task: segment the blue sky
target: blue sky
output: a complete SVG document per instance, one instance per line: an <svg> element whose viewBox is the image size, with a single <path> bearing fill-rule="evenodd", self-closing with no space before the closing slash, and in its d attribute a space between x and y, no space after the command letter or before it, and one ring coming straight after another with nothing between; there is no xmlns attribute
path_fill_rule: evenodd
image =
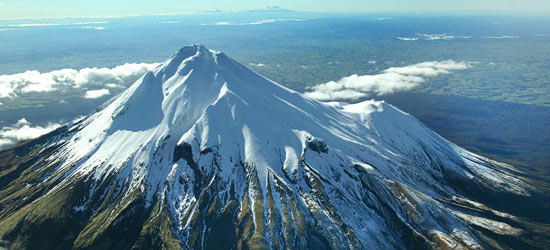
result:
<svg viewBox="0 0 550 250"><path fill-rule="evenodd" d="M550 12L550 0L447 0L341 0L337 1L317 0L244 0L233 1L221 0L157 0L153 1L139 0L128 1L112 0L81 1L75 0L0 0L0 19L54 18L67 17L94 17L139 15L172 14L217 9L235 11L264 8L273 5L280 6L284 8L302 11L394 11L398 12L421 11L451 11L455 12L466 11L472 11L489 13L500 12Z"/></svg>

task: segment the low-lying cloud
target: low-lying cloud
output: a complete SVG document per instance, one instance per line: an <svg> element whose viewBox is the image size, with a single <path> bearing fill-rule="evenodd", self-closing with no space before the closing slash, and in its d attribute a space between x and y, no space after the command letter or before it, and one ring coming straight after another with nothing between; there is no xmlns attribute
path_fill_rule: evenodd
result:
<svg viewBox="0 0 550 250"><path fill-rule="evenodd" d="M106 29L102 26L83 26L80 28L85 29L99 30L103 30Z"/></svg>
<svg viewBox="0 0 550 250"><path fill-rule="evenodd" d="M44 127L40 126L34 126L24 118L21 118L17 123L10 126L3 127L0 131L0 151L8 148L23 140L33 139L38 137L51 131L61 126L60 124L55 123L51 123Z"/></svg>
<svg viewBox="0 0 550 250"><path fill-rule="evenodd" d="M100 89L98 90L90 90L86 91L84 98L89 99L96 99L110 94L110 91L107 89Z"/></svg>
<svg viewBox="0 0 550 250"><path fill-rule="evenodd" d="M0 75L0 98L8 98L31 92L49 92L59 90L65 87L81 88L86 89L90 88L95 89L124 85L128 85L150 70L156 67L159 63L146 64L148 63L129 63L112 68L84 68L80 70L70 69L64 69L43 73L33 70L27 71L23 73L8 75Z"/></svg>
<svg viewBox="0 0 550 250"><path fill-rule="evenodd" d="M102 24L106 24L110 22L108 21L84 21L86 22L82 22L62 23L28 23L8 24L0 24L0 26L9 27L42 27L57 26L61 26L82 25L89 25Z"/></svg>
<svg viewBox="0 0 550 250"><path fill-rule="evenodd" d="M439 40L445 40L464 39L469 39L473 37L471 36L464 36L452 35L444 33L438 34L425 34L417 33L416 36L412 37L397 37L398 40L407 41L426 40L430 41Z"/></svg>
<svg viewBox="0 0 550 250"><path fill-rule="evenodd" d="M402 91L407 91L416 87L420 84L426 81L426 78L433 77L443 74L450 74L452 70L466 69L471 67L470 63L464 62L456 62L452 60L446 61L430 61L402 67L391 67L376 75L364 75L360 76L356 74L345 77L337 81L332 81L308 88L305 94L307 96L322 101L347 100L354 100L373 95L384 95Z"/></svg>
<svg viewBox="0 0 550 250"><path fill-rule="evenodd" d="M428 40L426 41L443 40L465 39L467 39L474 38L471 36L466 36L450 35L445 33L439 34L423 34L417 33L416 36L408 37L397 37L398 40L407 41ZM504 35L500 36L482 36L482 38L491 39L515 39L519 38L519 36L511 35Z"/></svg>
<svg viewBox="0 0 550 250"><path fill-rule="evenodd" d="M223 21L217 22L213 24L200 24L203 25L210 25L225 26L234 25L238 26L249 25L258 25L262 24L278 22L287 21L293 21L297 22L300 21L304 21L308 19L265 19L263 20L262 20L251 22L236 23Z"/></svg>
<svg viewBox="0 0 550 250"><path fill-rule="evenodd" d="M404 41L415 41L420 39L417 37L399 37L396 39Z"/></svg>
<svg viewBox="0 0 550 250"><path fill-rule="evenodd" d="M485 38L492 39L515 39L519 38L519 36L505 35L501 36L485 36Z"/></svg>
<svg viewBox="0 0 550 250"><path fill-rule="evenodd" d="M449 35L445 33L441 34L419 34L419 36L426 40L445 40L462 39L466 39L473 38L470 36L463 36Z"/></svg>
<svg viewBox="0 0 550 250"><path fill-rule="evenodd" d="M249 63L250 66L259 67L266 67L266 65L262 63Z"/></svg>
<svg viewBox="0 0 550 250"><path fill-rule="evenodd" d="M3 25L1 26L12 27L38 27L55 26L60 26L63 24L57 23L26 23L22 24L11 24Z"/></svg>
<svg viewBox="0 0 550 250"><path fill-rule="evenodd" d="M167 24L178 24L181 22L179 21L161 21L158 23Z"/></svg>

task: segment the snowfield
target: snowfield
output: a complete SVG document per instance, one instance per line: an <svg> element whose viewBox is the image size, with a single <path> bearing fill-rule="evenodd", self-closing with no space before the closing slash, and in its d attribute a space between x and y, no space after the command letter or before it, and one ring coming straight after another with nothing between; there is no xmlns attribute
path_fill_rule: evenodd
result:
<svg viewBox="0 0 550 250"><path fill-rule="evenodd" d="M90 191L79 195L71 208L92 218L103 211L110 211L110 215L94 227L97 235L125 220L120 209L134 201L136 192L143 195L144 211L151 211L146 223L168 218L171 232L183 248L203 248L215 241L212 234L225 216L224 227L237 228L235 239L227 242L240 249L239 244L277 249L304 246L311 249L315 246L354 249L379 248L388 249L415 246L441 246L477 248L489 245L470 224L489 229L497 228L500 234L519 234L519 230L494 218L486 219L451 204L453 197L459 197L464 207L475 204L467 190L502 193L520 197L529 197L532 191L530 187L499 164L460 148L429 129L412 116L383 101L371 100L353 104L319 102L264 78L220 52L196 45L185 47L134 83L131 87L105 104L95 113L69 126L67 132L56 142L59 146L48 159L57 162L40 183L54 183L40 199L47 199L79 183L87 183ZM113 203L112 207L93 204L110 199ZM114 195L104 190L117 190Z"/></svg>

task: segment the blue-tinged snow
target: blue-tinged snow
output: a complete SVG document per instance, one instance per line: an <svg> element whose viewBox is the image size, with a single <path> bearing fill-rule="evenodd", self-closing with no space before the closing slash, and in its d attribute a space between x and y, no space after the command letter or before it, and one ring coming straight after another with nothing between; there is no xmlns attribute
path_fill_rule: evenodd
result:
<svg viewBox="0 0 550 250"><path fill-rule="evenodd" d="M476 182L483 182L492 188L528 196L528 187L523 181L500 170L498 164L471 153L451 143L430 130L413 117L382 101L367 101L355 104L318 102L262 77L222 53L196 45L182 48L173 56L137 81L128 89L77 125L79 130L71 135L59 156L65 159L59 170L71 168L67 177L58 186L79 178L92 178L98 182L114 173L122 182L129 181L130 187L126 194L140 188L150 200L158 194L167 200L178 229L185 231L189 221L182 221L187 211L196 209L198 197L189 189L185 189L179 179L192 184L199 180L184 158L173 162L174 147L188 143L191 147L193 160L205 176L214 176L229 186L233 183L238 191L242 189L244 177L236 173L242 164L253 166L258 174L262 191L266 197L268 181L275 177L301 197L304 206L324 211L322 207L309 195L298 190L307 190L306 179L314 177L322 179L325 185L325 191L344 222L352 227L364 245L385 245L378 240L384 221L376 212L363 204L360 198L366 192L359 181L359 172L363 171L380 181L373 184L384 188L388 204L403 213L407 203L428 219L418 223L451 242L458 239L463 243L472 241L477 244L461 221L466 217L452 212L433 198L441 198L445 195L460 195L450 187L439 184L444 172L450 172ZM398 185L413 198L397 199L389 195L392 185ZM435 214L447 221L442 225L430 219ZM324 217L329 225L335 219L328 214ZM274 200L277 208L284 206L279 198ZM85 206L78 206L76 210L84 210ZM482 225L496 224L482 221Z"/></svg>

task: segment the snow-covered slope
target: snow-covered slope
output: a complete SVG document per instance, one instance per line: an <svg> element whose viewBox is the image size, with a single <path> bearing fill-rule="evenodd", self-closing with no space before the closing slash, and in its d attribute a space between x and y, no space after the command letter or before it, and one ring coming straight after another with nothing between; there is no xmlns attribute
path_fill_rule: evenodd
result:
<svg viewBox="0 0 550 250"><path fill-rule="evenodd" d="M16 247L30 247L29 240L41 234L29 225L43 225L45 218L62 229L52 235L65 234L64 244L78 248L126 247L161 248L256 248L293 249L298 247L347 249L429 247L484 247L497 245L478 232L477 226L511 238L522 230L509 225L511 215L493 210L472 200L495 202L486 195L520 200L529 198L533 191L504 165L473 154L451 143L430 130L413 117L384 102L368 101L355 104L323 103L305 97L257 74L222 53L195 45L183 48L166 61L140 79L124 92L99 108L96 113L66 126L43 138L40 146L29 147L29 163L14 177L0 177L6 183L0 196L4 210L0 215L0 236ZM34 211L60 206L49 213ZM67 217L83 222L66 222Z"/></svg>

